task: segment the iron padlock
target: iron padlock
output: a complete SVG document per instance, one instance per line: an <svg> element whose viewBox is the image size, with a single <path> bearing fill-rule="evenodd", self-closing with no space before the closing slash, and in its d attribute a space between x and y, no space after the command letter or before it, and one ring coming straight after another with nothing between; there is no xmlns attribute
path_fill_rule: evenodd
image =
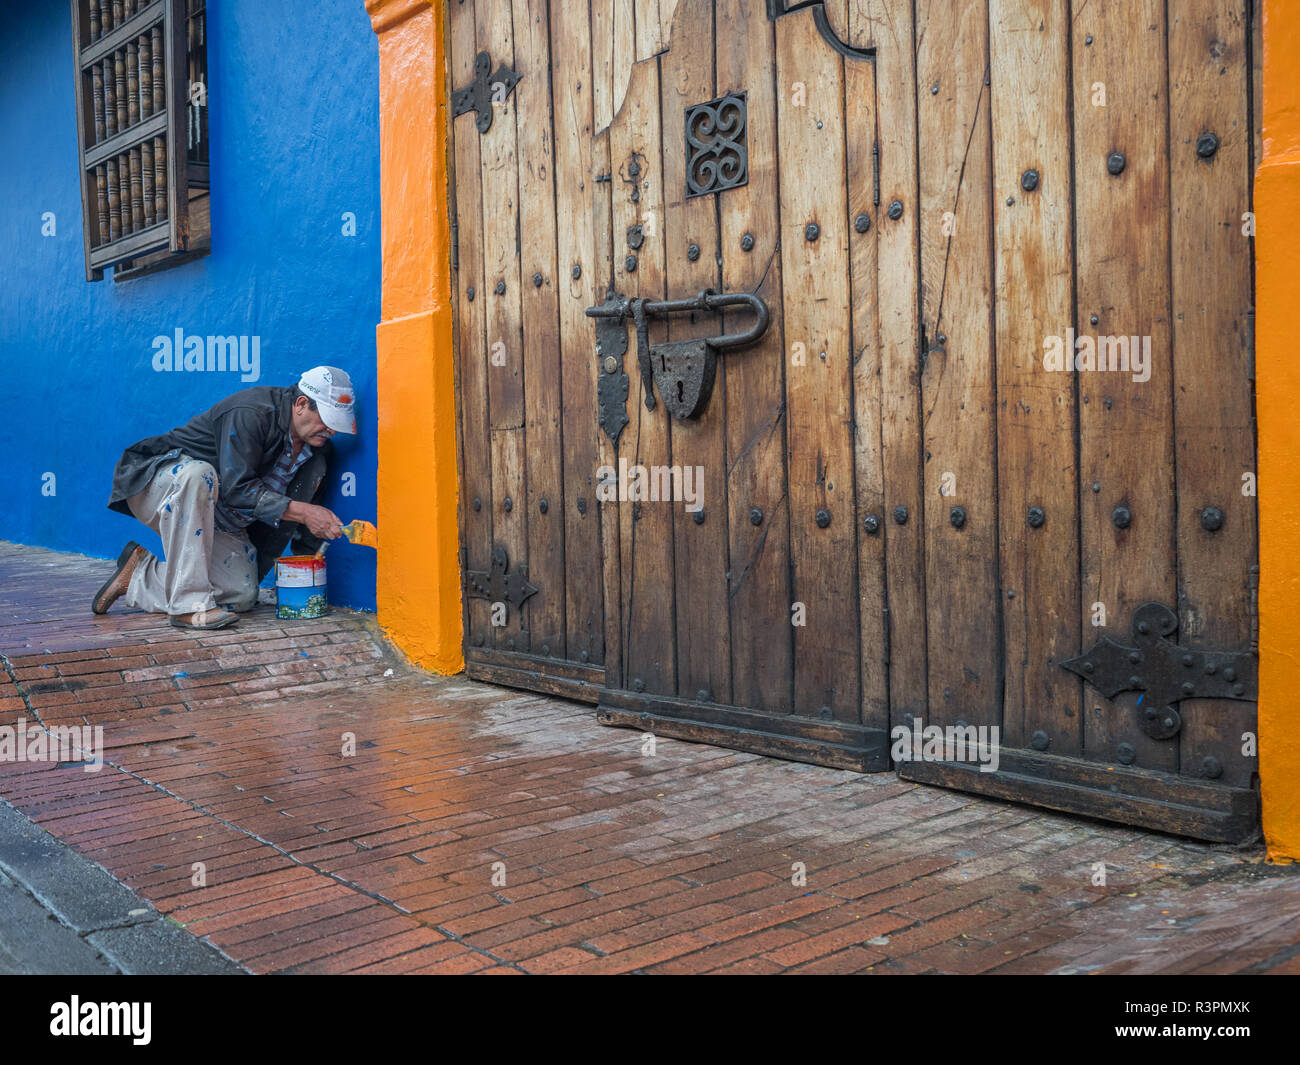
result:
<svg viewBox="0 0 1300 1065"><path fill-rule="evenodd" d="M631 316L637 324L638 362L642 376L644 401L647 411L655 408L654 392L656 387L670 413L681 420L701 416L711 395L720 350L742 347L756 342L768 328L769 312L762 299L750 293L717 293L707 289L692 298L661 301L624 297L611 290L602 304L586 309L586 314L602 321L597 327L597 351L610 378L601 377L600 402L600 424L614 442L627 420L623 406L628 394L628 377L621 370L621 358L627 349L625 320ZM686 312L716 312L732 306L746 306L755 314L755 322L747 331L708 338L681 339L652 345L648 344L648 319Z"/></svg>
<svg viewBox="0 0 1300 1065"><path fill-rule="evenodd" d="M746 293L718 294L706 290L693 300L671 301L646 306L651 312L660 314L686 310L715 311L728 306L744 305L754 311L756 320L752 327L744 332L709 338L697 338L667 341L650 346L650 359L655 386L670 414L679 419L695 418L702 414L707 405L715 381L719 351L753 344L764 332L769 321L766 305L756 297Z"/></svg>
<svg viewBox="0 0 1300 1065"><path fill-rule="evenodd" d="M703 411L709 399L716 374L717 352L709 340L697 338L666 342L650 346L650 351L655 385L669 412L675 417L681 419L694 418Z"/></svg>

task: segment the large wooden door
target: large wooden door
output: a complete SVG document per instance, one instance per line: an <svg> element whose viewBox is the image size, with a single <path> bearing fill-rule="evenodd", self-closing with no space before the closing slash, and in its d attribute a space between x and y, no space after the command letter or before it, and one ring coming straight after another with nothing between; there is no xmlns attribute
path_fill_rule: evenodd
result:
<svg viewBox="0 0 1300 1065"><path fill-rule="evenodd" d="M881 352L894 321L882 326L877 293L877 110L907 107L894 91L878 102L875 64L869 51L830 46L818 27L820 7L773 21L764 5L751 0L685 1L677 6L669 49L633 67L621 107L596 147L609 162L603 230L609 241L607 312L624 300L645 301L645 335L625 316L629 338L605 345L619 355L600 367L628 394L605 435L605 475L618 489L602 492L602 520L617 531L617 552L606 555L607 647L620 650L607 669L598 714L607 722L857 769L887 769L888 673L881 503L886 481L881 444L912 449L898 492L916 505L915 418L883 426ZM758 297L770 320L757 344L721 350L708 403L691 418L672 414L672 382L660 382L666 344L738 333L751 324L754 308L728 307L729 313L653 313L657 303L688 299L705 290ZM635 480L642 469L651 488L694 473L695 498L646 499ZM910 328L905 358L915 351Z"/></svg>
<svg viewBox="0 0 1300 1065"><path fill-rule="evenodd" d="M1256 828L1254 593L1257 558L1252 377L1251 172L1259 121L1252 111L1252 71L1258 64L1249 5L1238 0L1098 4L1075 0L922 1L918 5L917 75L924 412L925 420L928 724L1000 727L1001 758L996 772L940 759L901 763L902 776L1211 839L1246 839ZM955 489L939 500L948 473Z"/></svg>
<svg viewBox="0 0 1300 1065"><path fill-rule="evenodd" d="M591 328L583 309L595 299L593 211L591 31L585 9L538 0L468 0L448 6L448 73L453 92L450 136L460 427L462 566L465 578L465 654L470 677L595 701L605 658L599 515L594 494L597 449Z"/></svg>
<svg viewBox="0 0 1300 1065"><path fill-rule="evenodd" d="M864 771L896 766L903 777L1211 839L1246 839L1256 827L1254 590L1256 572L1250 182L1258 135L1258 19L1243 0L1098 5L1077 0L596 0L580 6L533 0L466 0L449 9L454 120L467 632L471 676L595 700L603 722ZM711 370L698 341L747 331L760 301L768 321L756 343L721 349ZM978 760L954 752L952 738L988 741ZM708 397L686 413L680 400L706 381Z"/></svg>

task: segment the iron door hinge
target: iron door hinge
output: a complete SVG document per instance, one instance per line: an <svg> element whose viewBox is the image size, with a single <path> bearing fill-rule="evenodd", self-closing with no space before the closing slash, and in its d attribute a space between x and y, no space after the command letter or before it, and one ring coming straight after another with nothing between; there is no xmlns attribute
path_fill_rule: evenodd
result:
<svg viewBox="0 0 1300 1065"><path fill-rule="evenodd" d="M470 83L459 89L453 89L451 100L453 118L470 111L476 114L476 126L480 134L487 133L493 122L493 102L504 102L522 77L506 64L499 64L495 74L490 73L492 62L490 54L485 50L477 54L474 64L474 77Z"/></svg>
<svg viewBox="0 0 1300 1065"><path fill-rule="evenodd" d="M1248 651L1193 649L1173 642L1179 625L1175 612L1164 604L1149 602L1135 609L1131 622L1131 643L1125 645L1106 635L1081 655L1058 664L1075 674L1107 698L1115 698L1120 692L1140 692L1135 711L1138 726L1152 739L1169 740L1181 730L1182 717L1175 705L1185 699L1223 699L1253 701L1257 699L1257 669L1254 655Z"/></svg>
<svg viewBox="0 0 1300 1065"><path fill-rule="evenodd" d="M537 593L538 589L527 581L527 566L517 566L512 572L507 549L499 543L492 548L489 571L465 571L467 594L471 597L509 604L518 611L527 599Z"/></svg>

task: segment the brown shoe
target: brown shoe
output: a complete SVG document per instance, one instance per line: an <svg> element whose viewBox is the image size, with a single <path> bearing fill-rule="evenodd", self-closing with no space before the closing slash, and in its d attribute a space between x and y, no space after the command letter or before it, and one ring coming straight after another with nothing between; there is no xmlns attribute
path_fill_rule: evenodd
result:
<svg viewBox="0 0 1300 1065"><path fill-rule="evenodd" d="M99 590L92 601L92 613L99 615L106 613L111 605L125 593L135 569L148 553L147 549L132 541L126 544L117 561L117 567L113 575Z"/></svg>
<svg viewBox="0 0 1300 1065"><path fill-rule="evenodd" d="M190 614L170 616L170 624L175 627L202 630L212 630L226 627L238 621L238 616L230 611L219 607L214 610L201 610Z"/></svg>

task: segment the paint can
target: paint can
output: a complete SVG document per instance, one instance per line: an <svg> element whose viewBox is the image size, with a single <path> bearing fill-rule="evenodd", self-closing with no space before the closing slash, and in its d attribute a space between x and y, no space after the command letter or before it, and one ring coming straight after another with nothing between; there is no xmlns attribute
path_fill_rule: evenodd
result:
<svg viewBox="0 0 1300 1065"><path fill-rule="evenodd" d="M276 617L284 619L320 618L327 613L326 585L326 564L324 558L313 555L284 556L276 560Z"/></svg>

